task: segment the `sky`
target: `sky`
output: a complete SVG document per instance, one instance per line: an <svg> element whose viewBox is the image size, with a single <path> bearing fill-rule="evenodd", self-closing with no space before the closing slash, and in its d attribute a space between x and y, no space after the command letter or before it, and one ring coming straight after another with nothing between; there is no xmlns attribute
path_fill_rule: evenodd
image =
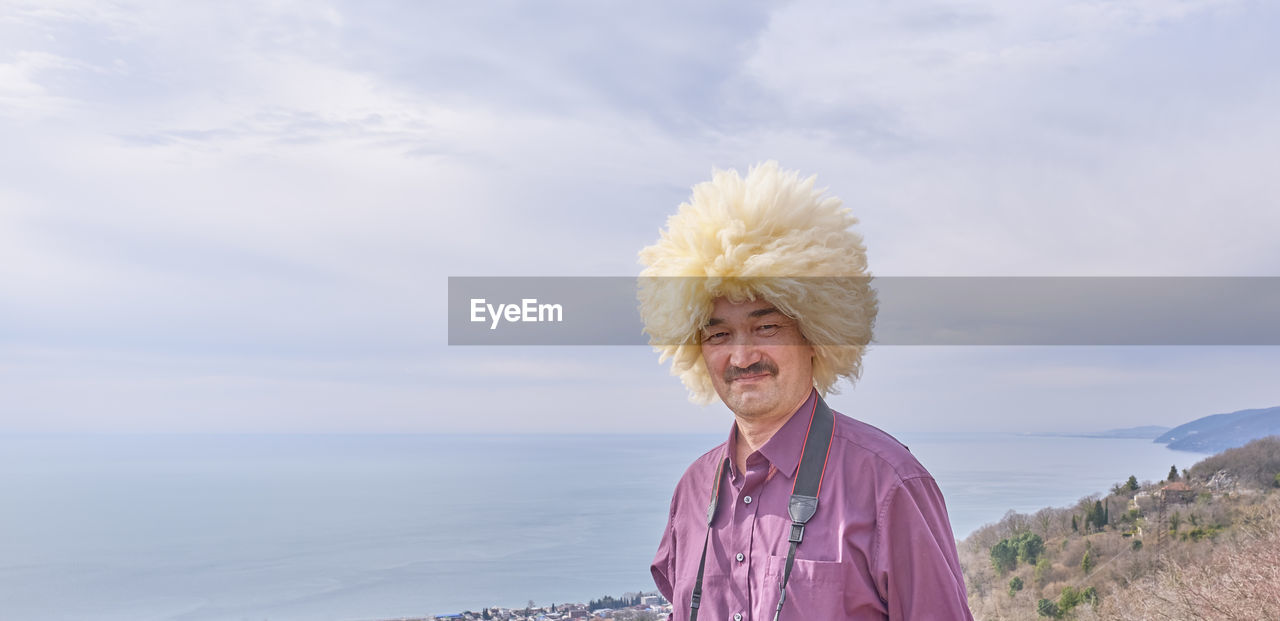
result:
<svg viewBox="0 0 1280 621"><path fill-rule="evenodd" d="M0 1L0 432L611 433L724 432L732 419L722 405L694 406L647 346L467 347L447 345L447 281L460 276L634 276L639 252L712 169L740 169L768 159L813 176L856 214L876 276L1279 276L1280 116L1280 5L1257 0L863 3L472 3L291 1L211 3ZM833 407L893 432L936 430L1070 431L1185 422L1212 413L1280 405L1280 347L873 346L860 381L828 399Z"/></svg>

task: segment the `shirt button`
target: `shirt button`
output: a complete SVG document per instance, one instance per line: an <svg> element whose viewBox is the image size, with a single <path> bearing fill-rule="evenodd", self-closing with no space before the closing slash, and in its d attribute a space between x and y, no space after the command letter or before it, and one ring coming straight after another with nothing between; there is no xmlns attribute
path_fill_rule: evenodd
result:
<svg viewBox="0 0 1280 621"><path fill-rule="evenodd" d="M743 616L739 613L735 613L733 617L734 621L741 621Z"/></svg>
<svg viewBox="0 0 1280 621"><path fill-rule="evenodd" d="M736 556L736 560L739 562L744 562L745 558L744 554L740 553L739 552Z"/></svg>
<svg viewBox="0 0 1280 621"><path fill-rule="evenodd" d="M743 498L745 504L750 504L752 501L752 497L748 495Z"/></svg>

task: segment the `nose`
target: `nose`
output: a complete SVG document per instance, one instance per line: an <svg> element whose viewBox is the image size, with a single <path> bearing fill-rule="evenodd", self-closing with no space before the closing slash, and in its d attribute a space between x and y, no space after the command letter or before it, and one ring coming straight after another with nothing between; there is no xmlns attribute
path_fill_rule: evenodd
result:
<svg viewBox="0 0 1280 621"><path fill-rule="evenodd" d="M731 365L738 368L746 368L758 362L762 359L762 353L749 336L746 337L737 339L731 346L728 362Z"/></svg>

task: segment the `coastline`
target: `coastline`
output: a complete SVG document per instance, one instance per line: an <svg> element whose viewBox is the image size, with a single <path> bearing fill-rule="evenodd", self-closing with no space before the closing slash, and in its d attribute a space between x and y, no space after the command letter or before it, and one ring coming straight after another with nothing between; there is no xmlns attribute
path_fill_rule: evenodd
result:
<svg viewBox="0 0 1280 621"><path fill-rule="evenodd" d="M672 612L672 606L660 593L652 592L624 593L621 597L605 596L587 603L575 602L535 606L532 601L525 608L483 607L480 612L468 610L455 613L371 619L366 621L554 621L574 619L592 619L600 621L653 621L664 618ZM614 606L604 606L605 602Z"/></svg>

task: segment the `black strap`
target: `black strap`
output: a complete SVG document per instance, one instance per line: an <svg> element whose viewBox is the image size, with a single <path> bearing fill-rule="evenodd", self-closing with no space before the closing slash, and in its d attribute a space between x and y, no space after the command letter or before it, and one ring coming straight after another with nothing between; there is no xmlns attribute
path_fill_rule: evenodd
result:
<svg viewBox="0 0 1280 621"><path fill-rule="evenodd" d="M775 615L775 621L779 621L781 610L786 597L785 589L793 564L796 549L803 536L804 525L816 513L821 486L834 428L834 416L821 397L817 396L810 417L810 421L793 485L793 490L788 505L788 511L793 522L789 538L790 548L780 586L780 599ZM697 577L691 599L690 621L696 621L702 593L702 585L711 528L718 502L719 487L730 462L727 455L722 461L711 490L711 497L707 512L707 531Z"/></svg>
<svg viewBox="0 0 1280 621"><path fill-rule="evenodd" d="M718 491L719 485L729 465L729 459L727 455L722 461L713 484L710 502L707 512L707 531L704 540L704 546L696 580L691 598L691 604L690 621L696 621L700 604L706 557L712 523L718 502Z"/></svg>
<svg viewBox="0 0 1280 621"><path fill-rule="evenodd" d="M821 486L834 429L834 416L823 400L818 396L806 438L801 459L793 485L793 491L788 503L788 511L793 523L789 538L790 546L780 586L780 598L775 614L775 621L779 621L781 612L786 599L786 586L793 566L796 550L803 537L804 525L816 513Z"/></svg>

